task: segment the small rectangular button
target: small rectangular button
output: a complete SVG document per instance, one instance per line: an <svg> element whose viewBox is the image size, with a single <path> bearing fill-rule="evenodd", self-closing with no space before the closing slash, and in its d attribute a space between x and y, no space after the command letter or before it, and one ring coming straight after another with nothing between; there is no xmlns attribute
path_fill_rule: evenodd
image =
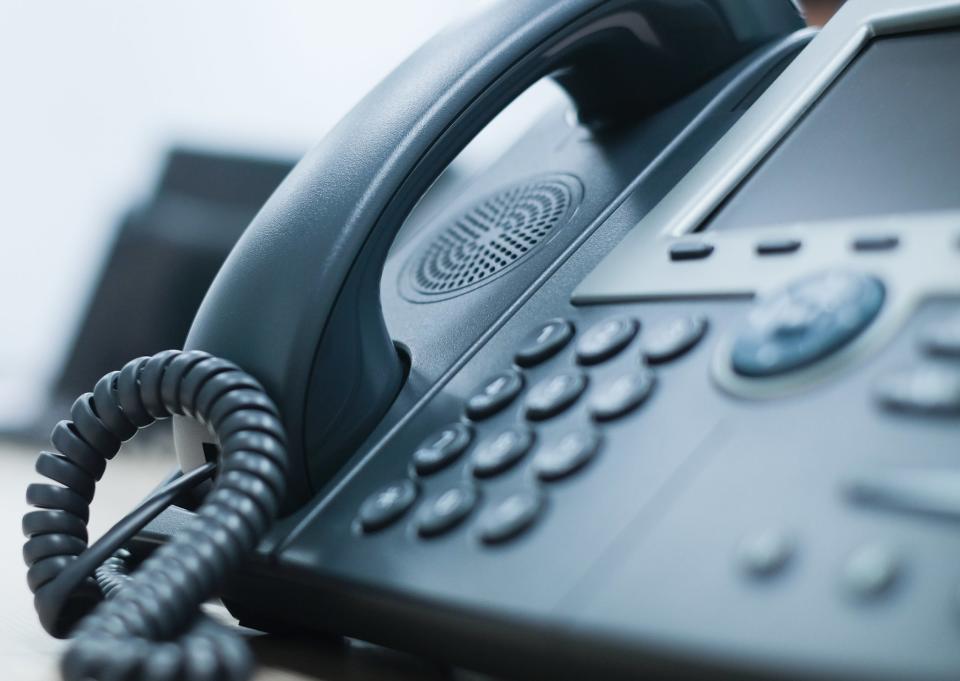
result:
<svg viewBox="0 0 960 681"><path fill-rule="evenodd" d="M769 239L758 242L756 246L756 251L758 255L770 255L787 254L795 252L799 250L801 246L801 242L796 239Z"/></svg>
<svg viewBox="0 0 960 681"><path fill-rule="evenodd" d="M865 236L856 238L853 243L853 247L854 251L867 252L886 251L895 249L899 244L899 237L891 235L875 235L871 236Z"/></svg>
<svg viewBox="0 0 960 681"><path fill-rule="evenodd" d="M706 242L694 241L686 241L672 244L670 248L670 259L676 261L702 259L709 256L714 250L714 246Z"/></svg>

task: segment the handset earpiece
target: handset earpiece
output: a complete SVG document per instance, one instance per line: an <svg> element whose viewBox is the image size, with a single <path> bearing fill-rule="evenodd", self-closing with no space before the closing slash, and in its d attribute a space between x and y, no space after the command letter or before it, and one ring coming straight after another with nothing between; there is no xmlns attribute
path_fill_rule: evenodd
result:
<svg viewBox="0 0 960 681"><path fill-rule="evenodd" d="M403 367L385 326L379 296L382 267L397 230L422 194L465 145L514 98L541 77L552 75L569 93L582 123L596 125L636 119L687 93L763 41L795 25L798 12L788 0L512 0L496 3L470 20L439 34L407 59L360 102L292 171L240 239L204 299L185 345L231 359L260 379L281 407L288 433L291 462L287 510L293 509L337 471L383 416L401 388ZM177 423L177 448L184 470L203 462L201 433Z"/></svg>

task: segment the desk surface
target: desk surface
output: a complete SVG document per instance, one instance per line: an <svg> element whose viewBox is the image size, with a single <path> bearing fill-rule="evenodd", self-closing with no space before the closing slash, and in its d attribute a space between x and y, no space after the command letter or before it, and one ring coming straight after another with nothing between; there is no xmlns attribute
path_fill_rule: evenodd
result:
<svg viewBox="0 0 960 681"><path fill-rule="evenodd" d="M0 611L0 668L5 681L50 681L59 678L56 665L65 643L51 638L41 628L34 614L31 597L25 581L26 570L21 557L23 538L20 527L21 518L26 509L24 495L27 484L40 480L33 470L36 451L24 446L0 442L0 547L4 547L0 553L0 599L5 605ZM450 679L450 671L427 661L358 642L340 645L315 639L300 640L252 634L251 643L260 667L254 681L363 680ZM173 467L172 455L130 447L109 464L92 508L91 537L97 537L147 493Z"/></svg>

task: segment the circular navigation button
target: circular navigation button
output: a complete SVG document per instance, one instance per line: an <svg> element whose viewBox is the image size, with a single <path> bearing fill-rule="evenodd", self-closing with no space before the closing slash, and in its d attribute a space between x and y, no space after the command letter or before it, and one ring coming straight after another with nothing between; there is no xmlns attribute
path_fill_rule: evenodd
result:
<svg viewBox="0 0 960 681"><path fill-rule="evenodd" d="M651 364L655 364L667 362L677 358L689 351L704 337L708 324L705 318L698 316L689 316L679 318L663 323L658 324L644 332L645 336L643 340L643 354L646 361Z"/></svg>
<svg viewBox="0 0 960 681"><path fill-rule="evenodd" d="M443 428L427 438L413 454L413 464L417 473L423 475L429 475L447 466L460 456L469 445L472 439L472 430L463 423L454 423Z"/></svg>
<svg viewBox="0 0 960 681"><path fill-rule="evenodd" d="M542 496L534 491L521 491L508 496L486 511L481 517L479 523L479 535L482 541L491 544L504 542L517 536L532 525L538 516L543 506Z"/></svg>
<svg viewBox="0 0 960 681"><path fill-rule="evenodd" d="M630 317L617 317L605 320L589 328L581 337L577 344L576 351L578 361L582 364L596 364L612 357L624 349L636 335L638 330L638 322Z"/></svg>
<svg viewBox="0 0 960 681"><path fill-rule="evenodd" d="M491 378L473 395L468 400L466 406L466 413L471 419L480 420L488 417L500 411L513 401L523 388L523 379L520 373L514 370L507 370Z"/></svg>
<svg viewBox="0 0 960 681"><path fill-rule="evenodd" d="M358 515L359 521L364 531L371 532L381 529L391 524L402 516L413 504L417 496L417 489L413 482L408 479L404 479L389 484L381 488L368 497L361 506Z"/></svg>
<svg viewBox="0 0 960 681"><path fill-rule="evenodd" d="M589 408L593 418L599 421L608 421L625 415L640 406L651 394L655 386L656 378L652 371L645 369L638 369L622 375L599 385L590 400Z"/></svg>
<svg viewBox="0 0 960 681"><path fill-rule="evenodd" d="M534 432L525 426L518 425L505 430L491 439L480 444L474 452L471 459L472 470L475 476L483 478L494 476L507 470L519 461L532 447L534 440Z"/></svg>
<svg viewBox="0 0 960 681"><path fill-rule="evenodd" d="M543 380L532 388L525 401L526 414L528 418L535 420L544 420L562 412L576 401L586 388L588 378L581 372L572 370L558 373Z"/></svg>
<svg viewBox="0 0 960 681"><path fill-rule="evenodd" d="M558 440L549 444L540 450L533 460L533 468L539 478L545 481L552 481L562 479L582 469L596 454L599 448L601 440L597 433L590 431L577 431L566 434Z"/></svg>
<svg viewBox="0 0 960 681"><path fill-rule="evenodd" d="M547 322L541 327L535 330L529 335L525 344L515 355L515 360L518 365L525 367L529 367L539 364L559 352L573 337L574 330L572 325L569 321L562 319L554 319Z"/></svg>
<svg viewBox="0 0 960 681"><path fill-rule="evenodd" d="M881 309L885 295L883 284L872 276L847 271L829 271L800 280L772 295L758 301L749 314L746 323L735 338L732 353L732 366L737 373L750 377L769 377L805 367L833 353L854 339L872 322Z"/></svg>
<svg viewBox="0 0 960 681"><path fill-rule="evenodd" d="M418 516L416 525L418 533L424 537L434 537L444 533L460 524L470 513L476 505L478 500L477 491L470 485L459 485L449 489L425 503L422 510Z"/></svg>

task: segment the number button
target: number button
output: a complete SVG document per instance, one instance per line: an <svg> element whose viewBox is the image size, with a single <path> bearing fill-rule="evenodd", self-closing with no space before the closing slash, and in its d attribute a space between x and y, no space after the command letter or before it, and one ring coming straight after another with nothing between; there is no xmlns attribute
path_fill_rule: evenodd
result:
<svg viewBox="0 0 960 681"><path fill-rule="evenodd" d="M423 442L413 455L413 463L417 474L428 475L440 470L454 461L466 450L472 439L472 430L467 426L460 423L454 423L433 434Z"/></svg>
<svg viewBox="0 0 960 681"><path fill-rule="evenodd" d="M428 502L419 516L417 523L417 531L421 537L434 537L444 533L460 524L470 513L476 505L478 498L477 493L473 487L466 485L459 485L449 489Z"/></svg>
<svg viewBox="0 0 960 681"><path fill-rule="evenodd" d="M590 402L590 410L593 417L600 422L614 419L624 415L635 409L649 397L655 385L655 375L649 370L641 369L620 376L598 387Z"/></svg>
<svg viewBox="0 0 960 681"><path fill-rule="evenodd" d="M471 419L479 420L489 417L505 408L519 394L523 387L523 378L517 371L508 370L495 376L489 380L467 401L466 410L467 414Z"/></svg>
<svg viewBox="0 0 960 681"><path fill-rule="evenodd" d="M565 371L549 377L545 379L532 388L526 399L525 407L527 417L533 420L542 420L547 419L563 411L572 405L584 391L587 385L587 377L580 371Z"/></svg>
<svg viewBox="0 0 960 681"><path fill-rule="evenodd" d="M510 495L491 508L482 516L479 526L479 533L481 540L488 544L492 544L504 542L517 536L531 526L538 516L542 508L543 502L540 495L532 491L524 491Z"/></svg>
<svg viewBox="0 0 960 681"><path fill-rule="evenodd" d="M600 443L600 436L594 432L586 431L571 432L540 451L533 460L533 468L540 479L546 481L552 481L564 478L583 468L597 453Z"/></svg>
<svg viewBox="0 0 960 681"><path fill-rule="evenodd" d="M588 365L599 363L614 356L626 347L636 335L638 330L638 323L633 318L619 317L605 320L593 326L584 333L577 345L577 358L580 363Z"/></svg>
<svg viewBox="0 0 960 681"><path fill-rule="evenodd" d="M526 344L515 354L515 360L518 365L525 367L534 366L548 359L558 353L573 338L573 327L571 323L563 319L554 319L549 321L529 335Z"/></svg>
<svg viewBox="0 0 960 681"><path fill-rule="evenodd" d="M403 515L413 504L417 495L417 490L412 481L406 479L388 484L375 492L366 499L360 508L358 516L361 526L365 532L372 532L387 527Z"/></svg>
<svg viewBox="0 0 960 681"><path fill-rule="evenodd" d="M699 317L682 317L657 325L645 333L643 348L643 354L646 361L651 364L657 364L670 361L681 356L696 346L705 335L707 328L707 322L705 318Z"/></svg>
<svg viewBox="0 0 960 681"><path fill-rule="evenodd" d="M503 431L492 439L485 442L478 447L472 457L472 467L474 475L481 478L494 476L507 470L519 461L532 447L534 440L534 435L532 430L524 426L516 426Z"/></svg>

